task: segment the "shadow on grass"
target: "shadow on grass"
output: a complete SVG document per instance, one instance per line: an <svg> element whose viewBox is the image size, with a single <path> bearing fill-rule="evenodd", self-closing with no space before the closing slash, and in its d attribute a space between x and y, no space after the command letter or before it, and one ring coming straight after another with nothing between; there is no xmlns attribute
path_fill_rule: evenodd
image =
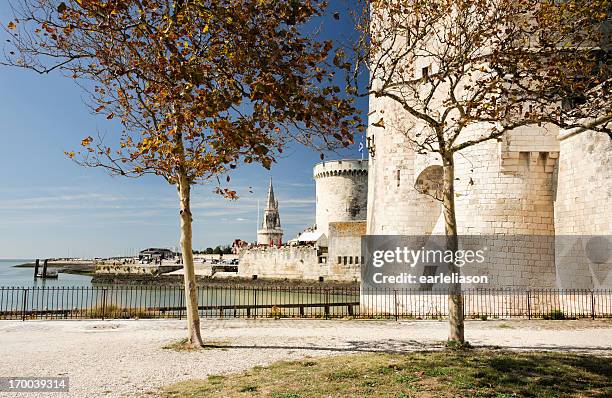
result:
<svg viewBox="0 0 612 398"><path fill-rule="evenodd" d="M569 354L536 352L524 353L499 350L475 349L462 351L450 350L413 352L401 354L372 353L276 363L266 367L257 367L240 373L200 380L182 382L165 388L159 393L163 397L229 397L233 396L256 397L396 397L507 397L612 396L612 358Z"/></svg>
<svg viewBox="0 0 612 398"><path fill-rule="evenodd" d="M569 354L535 352L527 353L483 351L479 350L474 356L470 353L456 353L436 361L430 361L429 365L434 373L443 369L452 370L452 376L445 377L450 383L460 385L462 381L477 392L494 386L495 394L526 396L608 396L612 393L612 358ZM458 367L466 370L459 372Z"/></svg>

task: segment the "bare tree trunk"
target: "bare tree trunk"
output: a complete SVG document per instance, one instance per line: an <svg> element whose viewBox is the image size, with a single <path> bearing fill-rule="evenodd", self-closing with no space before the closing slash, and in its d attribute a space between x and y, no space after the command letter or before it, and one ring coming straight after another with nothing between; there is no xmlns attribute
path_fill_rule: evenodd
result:
<svg viewBox="0 0 612 398"><path fill-rule="evenodd" d="M446 250L452 250L454 254L458 249L458 238L455 208L454 177L454 164L453 153L448 153L443 155L443 208L445 221L446 243ZM464 337L464 326L463 299L461 291L461 285L459 282L451 284L449 291L449 321L450 331L449 340L463 344L465 340ZM459 275L461 269L453 263L448 265L450 273Z"/></svg>
<svg viewBox="0 0 612 398"><path fill-rule="evenodd" d="M200 329L200 320L199 318L194 265L192 245L192 215L190 209L190 185L186 174L180 174L177 185L181 206L180 214L181 218L181 245L184 275L185 298L188 327L188 336L189 342L192 346L199 347L203 346Z"/></svg>

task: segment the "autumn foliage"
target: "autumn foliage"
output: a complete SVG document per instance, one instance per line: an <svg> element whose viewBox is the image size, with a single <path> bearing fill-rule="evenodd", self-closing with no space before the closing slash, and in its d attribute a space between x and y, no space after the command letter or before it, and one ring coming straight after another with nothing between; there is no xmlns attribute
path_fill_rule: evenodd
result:
<svg viewBox="0 0 612 398"><path fill-rule="evenodd" d="M22 0L17 2L16 19L7 24L15 49L8 62L44 73L57 69L78 80L92 95L95 112L120 121L125 128L117 141L106 142L97 136L88 136L82 141L84 151L68 153L86 165L101 166L121 175L159 174L175 184L178 167L184 169L191 181L217 174L241 162L259 162L269 168L275 156L290 139L321 146L349 144L359 123L351 101L340 94L340 88L334 85L334 71L330 64L334 47L330 41L319 41L303 34L303 25L324 12L325 3L320 1L287 1L247 0L235 1L197 0L170 1L136 0L81 0L65 1Z"/></svg>

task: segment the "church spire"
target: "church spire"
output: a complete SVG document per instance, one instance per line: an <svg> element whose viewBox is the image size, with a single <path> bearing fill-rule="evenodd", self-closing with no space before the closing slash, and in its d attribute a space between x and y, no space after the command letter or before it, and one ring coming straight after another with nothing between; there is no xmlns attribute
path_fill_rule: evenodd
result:
<svg viewBox="0 0 612 398"><path fill-rule="evenodd" d="M260 231L258 229L258 244L271 245L276 245L281 243L283 232L281 228L279 209L279 205L274 195L272 180L270 177L266 206L264 210L263 222L262 222Z"/></svg>
<svg viewBox="0 0 612 398"><path fill-rule="evenodd" d="M266 209L276 209L277 207L277 202L276 202L273 189L272 178L270 178L268 192Z"/></svg>

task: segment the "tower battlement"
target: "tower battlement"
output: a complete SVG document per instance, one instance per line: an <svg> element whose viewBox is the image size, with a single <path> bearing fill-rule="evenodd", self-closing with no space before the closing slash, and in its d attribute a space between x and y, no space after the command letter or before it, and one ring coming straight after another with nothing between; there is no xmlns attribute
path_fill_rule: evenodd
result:
<svg viewBox="0 0 612 398"><path fill-rule="evenodd" d="M340 160L323 162L315 165L313 172L314 179L343 175L349 176L354 175L367 175L368 169L368 160L356 160L352 159L350 160Z"/></svg>

